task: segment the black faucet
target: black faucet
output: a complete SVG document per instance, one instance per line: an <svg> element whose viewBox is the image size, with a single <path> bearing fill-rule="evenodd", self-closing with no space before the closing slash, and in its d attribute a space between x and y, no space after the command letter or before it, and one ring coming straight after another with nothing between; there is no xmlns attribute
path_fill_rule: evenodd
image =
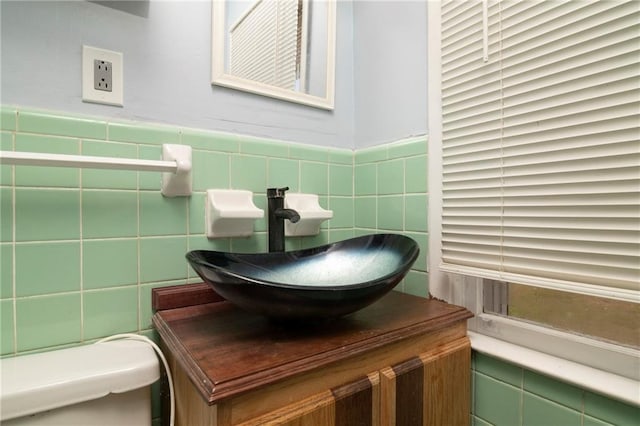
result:
<svg viewBox="0 0 640 426"><path fill-rule="evenodd" d="M285 192L290 188L287 187L283 188L267 188L268 210L268 252L283 252L285 243L284 230L284 220L287 219L294 223L298 222L300 219L299 213L294 210L284 208L284 202Z"/></svg>

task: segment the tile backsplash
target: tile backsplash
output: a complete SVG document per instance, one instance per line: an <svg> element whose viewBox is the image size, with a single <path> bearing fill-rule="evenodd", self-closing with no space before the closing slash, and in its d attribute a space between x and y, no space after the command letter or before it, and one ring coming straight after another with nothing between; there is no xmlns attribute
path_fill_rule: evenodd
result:
<svg viewBox="0 0 640 426"><path fill-rule="evenodd" d="M318 236L286 239L287 250L322 244L372 232L402 232L419 241L422 253L414 268L396 289L424 296L428 293L426 267L427 234L426 159L426 136L359 151L317 147L282 141L148 123L122 122L6 106L1 108L1 150L148 159L160 159L162 143L189 144L193 149L193 193L191 197L164 198L160 193L160 173L29 166L0 166L0 251L2 266L0 278L1 354L6 355L80 343L117 333L130 332L151 333L151 288L200 281L184 260L185 252L196 249L229 250L239 252L267 251L266 220L257 220L253 237L209 240L205 237L204 209L206 189L214 188L246 189L254 192L254 203L266 210L266 187L289 186L292 192L318 193L321 206L334 211L334 218L324 223Z"/></svg>
<svg viewBox="0 0 640 426"><path fill-rule="evenodd" d="M427 144L424 137L417 137L390 144L355 151L353 172L354 178L354 225L356 234L366 234L381 231L404 234L416 240L420 246L420 255L413 267L398 288L402 291L424 297L428 297L427 252L428 243L427 222L428 197L427 190Z"/></svg>
<svg viewBox="0 0 640 426"><path fill-rule="evenodd" d="M640 418L640 408L614 400L593 392L576 387L482 354L475 351L472 360L472 424L476 426L499 425L511 426L526 425L557 426L604 426L608 425L635 426Z"/></svg>

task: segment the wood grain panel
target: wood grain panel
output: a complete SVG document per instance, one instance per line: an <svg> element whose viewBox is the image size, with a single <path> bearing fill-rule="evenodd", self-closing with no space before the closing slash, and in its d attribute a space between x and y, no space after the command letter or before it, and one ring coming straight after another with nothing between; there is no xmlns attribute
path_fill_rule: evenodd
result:
<svg viewBox="0 0 640 426"><path fill-rule="evenodd" d="M396 389L395 390L396 419L395 424L398 426L411 426L423 424L423 404L424 394L423 390L424 376L423 365L421 359L416 357L393 367L396 379L395 382Z"/></svg>
<svg viewBox="0 0 640 426"><path fill-rule="evenodd" d="M175 426L186 426L199 425L216 426L223 423L218 423L218 414L216 405L211 406L205 403L197 390L191 383L189 378L167 351L163 350L166 356L172 375L175 393ZM168 424L168 417L164 417L164 424Z"/></svg>
<svg viewBox="0 0 640 426"><path fill-rule="evenodd" d="M419 356L380 371L381 424L391 426L423 425L444 426L463 426L469 424L470 402L470 363L471 349L468 337L460 337L423 353Z"/></svg>
<svg viewBox="0 0 640 426"><path fill-rule="evenodd" d="M425 394L423 411L426 425L464 426L469 424L471 408L470 403L471 399L470 372L471 347L468 339L464 338L447 344L443 349L420 355L424 368L424 378Z"/></svg>
<svg viewBox="0 0 640 426"><path fill-rule="evenodd" d="M392 291L380 300L366 308L349 316L324 323L306 324L296 327L285 327L260 316L241 311L226 301L157 312L152 319L156 328L167 346L209 403L213 403L288 378L328 366L338 361L362 355L385 346L428 333L454 327L472 315L463 308ZM369 374L370 370L358 373Z"/></svg>
<svg viewBox="0 0 640 426"><path fill-rule="evenodd" d="M466 336L466 325L462 322L448 328L380 347L365 354L343 360L305 374L270 384L232 398L233 423L243 421L289 403L291 394L303 398L351 381L370 372L379 370L387 366L399 363L419 353L427 351L435 346L441 346L450 341Z"/></svg>
<svg viewBox="0 0 640 426"><path fill-rule="evenodd" d="M376 395L379 391L379 379L377 373L372 373L366 377L342 386L332 389L332 393L335 399L335 426L367 426L378 425L374 422L377 417L378 406L377 404L379 400Z"/></svg>
<svg viewBox="0 0 640 426"><path fill-rule="evenodd" d="M217 302L225 300L214 291L212 287L204 283L196 283L198 284L180 285L163 287L152 289L152 308L157 311L162 310L172 309Z"/></svg>
<svg viewBox="0 0 640 426"><path fill-rule="evenodd" d="M396 426L396 374L393 368L390 366L380 370L380 424L386 426Z"/></svg>
<svg viewBox="0 0 640 426"><path fill-rule="evenodd" d="M378 417L375 413L379 401L377 397L379 380L377 373L373 373L368 376L347 384L317 394L266 414L237 424L241 426L373 426Z"/></svg>
<svg viewBox="0 0 640 426"><path fill-rule="evenodd" d="M335 426L335 399L331 392L327 390L295 403L253 419L237 424L240 426L317 426L323 425L330 426Z"/></svg>
<svg viewBox="0 0 640 426"><path fill-rule="evenodd" d="M423 424L423 400L424 396L423 387L424 374L422 360L418 357L412 357L406 361L381 370L381 406L382 420L381 424L393 426L414 426Z"/></svg>

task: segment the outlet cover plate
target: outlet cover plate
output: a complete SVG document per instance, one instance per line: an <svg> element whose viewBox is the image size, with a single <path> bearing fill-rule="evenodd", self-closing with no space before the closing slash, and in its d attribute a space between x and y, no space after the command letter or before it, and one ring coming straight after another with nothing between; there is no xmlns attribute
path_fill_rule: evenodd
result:
<svg viewBox="0 0 640 426"><path fill-rule="evenodd" d="M123 106L123 53L82 45L82 98L83 102L88 102L119 106ZM99 90L95 88L94 60L110 62L112 71L111 78L112 91Z"/></svg>

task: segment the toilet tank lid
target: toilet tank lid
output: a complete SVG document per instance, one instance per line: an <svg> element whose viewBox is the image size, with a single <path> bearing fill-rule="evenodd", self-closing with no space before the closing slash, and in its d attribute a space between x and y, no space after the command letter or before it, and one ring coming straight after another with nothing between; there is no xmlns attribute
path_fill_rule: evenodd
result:
<svg viewBox="0 0 640 426"><path fill-rule="evenodd" d="M117 340L10 358L0 359L0 420L6 420L95 399L114 393L120 393L150 385L159 378L159 363L154 351L147 343L133 340Z"/></svg>

